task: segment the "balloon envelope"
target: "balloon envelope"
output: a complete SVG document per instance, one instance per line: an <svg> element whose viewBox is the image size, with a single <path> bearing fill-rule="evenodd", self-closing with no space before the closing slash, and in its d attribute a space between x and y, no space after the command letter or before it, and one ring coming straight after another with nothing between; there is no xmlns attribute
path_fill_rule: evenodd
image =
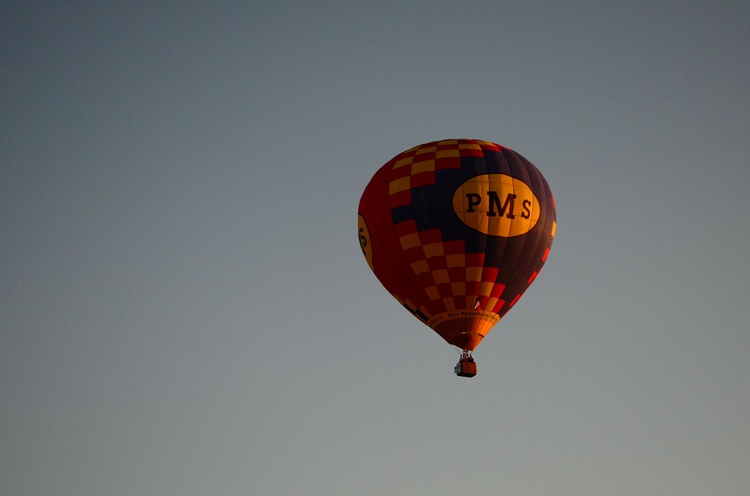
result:
<svg viewBox="0 0 750 496"><path fill-rule="evenodd" d="M362 195L359 206L358 230L361 249L370 267L383 285L409 312L434 330L449 343L465 350L474 350L488 332L517 302L536 277L547 259L556 229L555 203L546 180L533 164L514 151L492 142L467 139L453 139L426 143L400 153L377 171Z"/></svg>

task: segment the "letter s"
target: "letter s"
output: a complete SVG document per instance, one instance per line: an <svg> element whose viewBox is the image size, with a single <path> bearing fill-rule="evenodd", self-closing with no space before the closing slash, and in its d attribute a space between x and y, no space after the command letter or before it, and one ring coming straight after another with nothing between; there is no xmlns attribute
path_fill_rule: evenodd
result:
<svg viewBox="0 0 750 496"><path fill-rule="evenodd" d="M531 200L527 199L524 199L522 203L523 208L524 212L521 213L521 217L524 219L529 219L531 215L531 211L530 208L532 204Z"/></svg>

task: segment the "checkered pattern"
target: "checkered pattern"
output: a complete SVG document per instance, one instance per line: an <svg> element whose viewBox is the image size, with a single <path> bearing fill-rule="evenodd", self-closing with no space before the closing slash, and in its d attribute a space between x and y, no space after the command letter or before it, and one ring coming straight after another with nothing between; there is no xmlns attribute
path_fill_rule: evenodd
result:
<svg viewBox="0 0 750 496"><path fill-rule="evenodd" d="M492 327L518 300L538 274L548 255L556 227L554 201L545 180L532 164L511 150L490 142L474 140L443 140L418 146L399 154L381 168L367 187L360 203L360 213L368 223L373 239L374 271L384 285L402 305L451 343L466 349L473 349ZM544 199L539 225L517 239L485 235L463 225L452 210L451 199L454 191L467 179L485 173L503 173L526 181L537 197Z"/></svg>

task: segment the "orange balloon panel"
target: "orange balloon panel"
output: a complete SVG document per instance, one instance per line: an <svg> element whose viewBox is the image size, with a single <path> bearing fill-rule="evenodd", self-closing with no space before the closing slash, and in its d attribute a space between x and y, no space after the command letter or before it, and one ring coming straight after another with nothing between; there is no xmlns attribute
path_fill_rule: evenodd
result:
<svg viewBox="0 0 750 496"><path fill-rule="evenodd" d="M517 153L500 145L480 140L454 139L423 144L399 154L378 170L366 188L360 201L358 226L360 245L368 264L385 288L416 317L433 329L449 343L466 350L474 350L488 332L513 306L536 277L546 260L555 234L556 224L555 202L545 179L533 164Z"/></svg>

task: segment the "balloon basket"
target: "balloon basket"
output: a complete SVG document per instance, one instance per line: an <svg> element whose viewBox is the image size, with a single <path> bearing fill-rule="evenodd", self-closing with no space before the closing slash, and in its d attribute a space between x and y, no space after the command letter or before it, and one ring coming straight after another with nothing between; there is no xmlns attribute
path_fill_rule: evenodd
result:
<svg viewBox="0 0 750 496"><path fill-rule="evenodd" d="M464 350L460 360L456 365L454 369L455 374L460 377L474 377L477 373L477 365L470 353L466 350Z"/></svg>

